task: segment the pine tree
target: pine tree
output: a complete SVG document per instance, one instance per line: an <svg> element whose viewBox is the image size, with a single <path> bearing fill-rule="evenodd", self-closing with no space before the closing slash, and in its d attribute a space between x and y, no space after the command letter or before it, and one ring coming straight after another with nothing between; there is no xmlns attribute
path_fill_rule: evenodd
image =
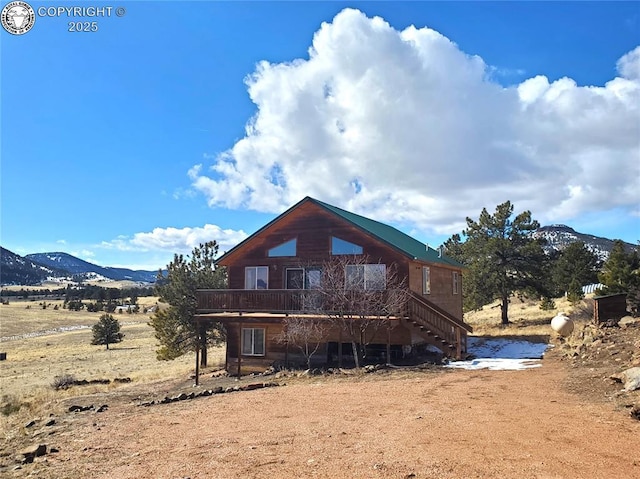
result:
<svg viewBox="0 0 640 479"><path fill-rule="evenodd" d="M625 247L624 242L620 240L615 240L611 251L607 260L603 266L602 270L598 277L604 288L600 291L604 294L628 293L634 287L640 285L640 275L638 271L640 267L640 258L637 251L627 253Z"/></svg>
<svg viewBox="0 0 640 479"><path fill-rule="evenodd" d="M572 284L576 283L571 291L576 294L578 286L581 292L581 286L593 283L597 281L598 259L596 255L588 249L583 242L578 241L570 244L561 252L558 258L554 263L552 268L552 272L554 283L560 295L565 292L569 293Z"/></svg>
<svg viewBox="0 0 640 479"><path fill-rule="evenodd" d="M575 305L581 301L585 296L580 282L574 278L567 289L567 298L569 302L573 305Z"/></svg>
<svg viewBox="0 0 640 479"><path fill-rule="evenodd" d="M159 270L156 291L162 302L168 303L169 307L158 309L153 315L149 324L154 328L156 337L160 344L157 354L158 359L165 360L175 359L190 351L198 349L202 352L201 365L207 366L207 345L219 343L223 338L224 332L219 324L199 326L194 317L197 311L196 289L218 289L226 287L226 271L215 264L215 258L218 252L218 246L215 240L195 247L190 257L176 254L173 261L167 266L166 276Z"/></svg>
<svg viewBox="0 0 640 479"><path fill-rule="evenodd" d="M477 309L497 298L501 302L501 324L508 324L508 306L511 295L517 293L528 295L549 296L548 259L542 248L544 240L532 237L531 233L539 228L539 223L531 218L531 214L528 210L513 217L514 206L508 201L497 206L493 216L483 209L477 222L467 217L467 228L461 234L467 239L461 243L461 235L455 235L446 242L447 254L452 256L467 267L464 278L465 286L465 309Z"/></svg>
<svg viewBox="0 0 640 479"><path fill-rule="evenodd" d="M106 345L106 349L109 349L109 344L120 343L125 335L120 332L120 325L117 319L116 319L110 314L104 314L99 317L99 322L94 325L92 329L93 333L93 339L91 343L93 345Z"/></svg>

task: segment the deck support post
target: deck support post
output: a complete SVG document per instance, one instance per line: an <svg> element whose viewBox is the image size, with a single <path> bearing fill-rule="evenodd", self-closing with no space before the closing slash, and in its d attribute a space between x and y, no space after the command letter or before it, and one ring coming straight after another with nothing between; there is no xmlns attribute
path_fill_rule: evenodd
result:
<svg viewBox="0 0 640 479"><path fill-rule="evenodd" d="M288 363L289 343L288 338L285 342L285 358L284 363L285 368L288 368L289 364ZM286 322L283 328L284 336L287 337L287 325Z"/></svg>
<svg viewBox="0 0 640 479"><path fill-rule="evenodd" d="M338 348L338 367L342 369L342 357L343 353L342 348L342 329L343 328L339 327L339 331Z"/></svg>
<svg viewBox="0 0 640 479"><path fill-rule="evenodd" d="M199 381L200 353L200 345L198 340L195 351L195 386L199 386Z"/></svg>
<svg viewBox="0 0 640 479"><path fill-rule="evenodd" d="M242 333L243 335L242 326L242 320L240 320L239 325L238 337L237 362L237 379L241 378L241 368L242 348Z"/></svg>
<svg viewBox="0 0 640 479"><path fill-rule="evenodd" d="M229 373L230 373L229 354L229 340L228 342L229 334L229 329L226 324L223 324L225 336L225 370Z"/></svg>
<svg viewBox="0 0 640 479"><path fill-rule="evenodd" d="M390 365L391 363L391 322L389 318L386 319L387 325L387 334L386 355L386 363Z"/></svg>

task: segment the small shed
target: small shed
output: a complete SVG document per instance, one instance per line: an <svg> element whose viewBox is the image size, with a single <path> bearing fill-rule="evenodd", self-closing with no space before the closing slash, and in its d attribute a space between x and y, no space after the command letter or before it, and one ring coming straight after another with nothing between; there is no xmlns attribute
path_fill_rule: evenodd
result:
<svg viewBox="0 0 640 479"><path fill-rule="evenodd" d="M594 322L598 323L607 321L611 319L619 320L620 319L628 314L627 310L626 293L621 293L617 294L607 295L594 297Z"/></svg>

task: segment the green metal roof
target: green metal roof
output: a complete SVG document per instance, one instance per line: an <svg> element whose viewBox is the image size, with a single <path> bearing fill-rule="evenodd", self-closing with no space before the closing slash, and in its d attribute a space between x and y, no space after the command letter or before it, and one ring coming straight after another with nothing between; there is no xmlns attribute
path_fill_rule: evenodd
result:
<svg viewBox="0 0 640 479"><path fill-rule="evenodd" d="M444 255L432 248L391 226L379 222L347 211L312 198L308 197L308 199L324 208L341 217L360 229L368 233L406 255L418 260L433 263L443 264L459 268L465 267L455 260Z"/></svg>
<svg viewBox="0 0 640 479"><path fill-rule="evenodd" d="M287 215L305 202L311 202L323 208L333 214L345 220L364 232L369 234L405 255L417 260L446 265L463 269L463 265L455 260L444 255L393 227L339 208L309 197L305 198L268 223L243 241L217 259L217 263L249 241L254 237L274 224L281 218Z"/></svg>

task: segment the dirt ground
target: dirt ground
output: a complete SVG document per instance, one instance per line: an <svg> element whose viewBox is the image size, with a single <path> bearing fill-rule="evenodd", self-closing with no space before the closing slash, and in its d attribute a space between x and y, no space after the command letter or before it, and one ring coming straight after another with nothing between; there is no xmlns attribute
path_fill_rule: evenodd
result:
<svg viewBox="0 0 640 479"><path fill-rule="evenodd" d="M153 387L131 384L114 391L62 400L51 409L53 417L35 418L37 423L1 446L0 473L3 477L173 479L295 477L334 478L590 478L640 478L640 422L629 415L632 406L640 404L640 391L620 394L621 386L608 377L637 361L640 344L640 322L626 327L606 330L596 340L591 336L579 346L557 343L538 368L521 371L465 371L437 367L385 369L367 374L343 374L297 377L214 378L207 374L196 389L190 380L156 382ZM202 391L217 386L240 386L263 381L278 382L282 386L221 394L146 407L140 403L170 395ZM28 464L16 465L16 451L28 444L47 444L49 453ZM67 412L70 405L109 405L105 411ZM47 427L44 422L53 418L56 423Z"/></svg>

